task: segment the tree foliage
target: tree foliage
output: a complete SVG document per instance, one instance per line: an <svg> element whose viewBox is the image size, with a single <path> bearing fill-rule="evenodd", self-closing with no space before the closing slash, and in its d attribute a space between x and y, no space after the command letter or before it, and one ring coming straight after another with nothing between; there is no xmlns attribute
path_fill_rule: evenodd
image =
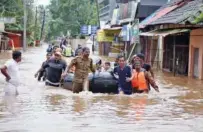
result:
<svg viewBox="0 0 203 133"><path fill-rule="evenodd" d="M23 28L24 22L23 23L24 12L23 1L21 0L0 0L0 17L15 17L16 19L16 23L12 24L5 24L5 28L8 30L23 30L24 26ZM28 43L30 43L30 41L33 41L39 38L40 36L41 29L43 16L43 12L45 9L45 7L41 5L37 7L36 6L33 2L29 1L28 0L26 4L27 18L27 26L26 24L27 32L31 35L29 36L28 37ZM36 11L36 7L37 9L37 14Z"/></svg>
<svg viewBox="0 0 203 133"><path fill-rule="evenodd" d="M23 4L21 0L1 0L0 3L0 17L15 17L16 19L16 23L14 24L6 24L6 28L13 29L22 29L22 23L21 25L22 21L23 12L22 8L23 10Z"/></svg>
<svg viewBox="0 0 203 133"><path fill-rule="evenodd" d="M49 7L50 12L51 16L51 19L49 23L50 30L49 31L49 36L59 36L63 34L66 35L66 34L68 30L71 31L71 35L78 35L80 32L80 27L83 25L96 25L97 23L97 16L96 3L92 0L51 0L51 4Z"/></svg>

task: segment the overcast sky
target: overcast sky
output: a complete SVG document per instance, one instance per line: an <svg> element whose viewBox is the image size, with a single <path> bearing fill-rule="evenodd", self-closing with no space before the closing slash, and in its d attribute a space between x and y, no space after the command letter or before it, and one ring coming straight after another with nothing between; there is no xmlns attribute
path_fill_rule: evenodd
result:
<svg viewBox="0 0 203 133"><path fill-rule="evenodd" d="M35 0L36 4L39 5L45 5L45 6L50 4L50 0Z"/></svg>

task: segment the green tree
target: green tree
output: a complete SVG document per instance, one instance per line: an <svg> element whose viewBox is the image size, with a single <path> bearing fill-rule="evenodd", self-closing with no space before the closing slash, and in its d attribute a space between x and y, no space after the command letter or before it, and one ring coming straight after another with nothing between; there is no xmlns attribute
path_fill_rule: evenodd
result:
<svg viewBox="0 0 203 133"><path fill-rule="evenodd" d="M16 23L12 24L5 24L5 28L8 30L23 30L23 19L24 15L23 6L23 1L21 0L0 0L0 17L15 17L16 19ZM26 8L27 14L27 23L26 28L27 26L27 31L30 35L28 37L28 43L29 43L35 40L40 37L42 22L43 11L46 9L45 7L41 5L37 7L37 16L36 13L36 7L33 2L34 1L29 1L27 0ZM47 26L45 29L46 30ZM38 21L35 21L36 20ZM38 23L35 23L36 22Z"/></svg>
<svg viewBox="0 0 203 133"><path fill-rule="evenodd" d="M7 24L5 25L7 29L11 29L15 30L18 29L22 29L22 23L21 25L22 21L23 12L22 8L23 10L23 4L21 0L1 0L0 3L0 17L15 17L16 19L16 23L14 24Z"/></svg>
<svg viewBox="0 0 203 133"><path fill-rule="evenodd" d="M49 35L49 37L55 36L59 36L62 34L66 35L68 29L69 30L71 31L71 35L79 35L80 31L80 27L83 25L96 25L97 23L97 16L96 3L89 0L51 0L51 4L49 7L50 12L52 20L50 20L49 25L50 28L48 33Z"/></svg>

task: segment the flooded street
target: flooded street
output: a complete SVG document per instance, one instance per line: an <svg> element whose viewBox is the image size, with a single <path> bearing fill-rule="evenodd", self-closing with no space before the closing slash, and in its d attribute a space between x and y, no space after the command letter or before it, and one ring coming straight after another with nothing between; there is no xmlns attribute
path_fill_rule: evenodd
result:
<svg viewBox="0 0 203 133"><path fill-rule="evenodd" d="M160 89L160 93L156 93L153 89L148 95L143 94L128 96L124 96L101 94L95 94L83 92L79 94L73 94L72 92L59 88L46 87L44 82L39 82L34 78L34 74L39 68L45 59L46 45L42 47L29 49L26 53L23 53L22 63L20 63L21 81L21 85L19 88L19 97L4 97L3 88L5 84L5 80L2 74L0 76L0 131L203 131L203 82L198 80L190 79L186 77L173 77L172 75L159 72L156 73L156 78ZM4 64L10 54L4 54L0 53L0 66Z"/></svg>

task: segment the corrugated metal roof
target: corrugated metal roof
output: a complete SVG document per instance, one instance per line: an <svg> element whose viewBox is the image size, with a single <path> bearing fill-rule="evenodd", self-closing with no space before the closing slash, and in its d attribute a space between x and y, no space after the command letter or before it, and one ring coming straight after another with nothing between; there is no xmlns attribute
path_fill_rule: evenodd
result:
<svg viewBox="0 0 203 133"><path fill-rule="evenodd" d="M198 10L203 3L203 1L201 0L193 0L195 1L191 1L187 3L183 6L182 6L179 8L178 8L175 10L163 16L155 21L151 23L150 24L150 25L161 24L168 23L175 24L180 23L186 19L190 17L191 13L195 11L196 10Z"/></svg>
<svg viewBox="0 0 203 133"><path fill-rule="evenodd" d="M167 0L140 0L140 4L143 5L157 6L159 6L159 7L167 3L169 1Z"/></svg>
<svg viewBox="0 0 203 133"><path fill-rule="evenodd" d="M140 28L144 28L144 24L145 26L148 22L146 21L148 21L154 17L156 15L162 11L167 8L172 7L178 3L182 2L184 0L171 0L171 1L165 4L157 10L151 15L149 16L144 20L140 23Z"/></svg>
<svg viewBox="0 0 203 133"><path fill-rule="evenodd" d="M146 24L147 25L153 22L154 21L155 21L165 15L178 7L178 5L173 5L175 6L167 7L165 8L156 13L156 15L150 19L148 21Z"/></svg>
<svg viewBox="0 0 203 133"><path fill-rule="evenodd" d="M148 32L141 33L140 36L163 36L164 37L172 34L176 34L185 32L189 32L191 30L189 29L175 29L171 30L163 30L165 31L161 30L157 30Z"/></svg>

